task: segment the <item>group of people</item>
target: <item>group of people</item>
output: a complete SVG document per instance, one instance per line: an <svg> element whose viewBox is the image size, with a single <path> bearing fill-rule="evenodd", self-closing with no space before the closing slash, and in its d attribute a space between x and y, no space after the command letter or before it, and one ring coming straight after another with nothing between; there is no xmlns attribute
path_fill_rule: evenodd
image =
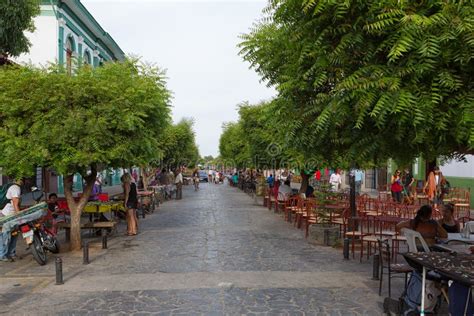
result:
<svg viewBox="0 0 474 316"><path fill-rule="evenodd" d="M208 182L211 183L220 184L218 183L223 183L224 179L224 174L220 171L209 169L208 174Z"/></svg>
<svg viewBox="0 0 474 316"><path fill-rule="evenodd" d="M323 181L325 179L330 182L329 183L332 191L337 192L341 189L342 181L341 171L340 169L332 170L328 168L325 168L322 173L320 169L319 169L315 171L314 176L314 180L317 182ZM359 182L359 188L358 192L360 192L360 186L361 182Z"/></svg>
<svg viewBox="0 0 474 316"><path fill-rule="evenodd" d="M134 236L138 234L138 219L137 215L138 203L138 194L137 181L135 177L129 173L124 173L121 178L124 196L124 205L126 210L127 230L126 235L130 236ZM178 200L182 199L182 190L183 182L182 168L180 167L173 172L172 170L168 170L164 168L158 171L152 184L157 184L165 186L165 190L166 198L171 198L174 190L175 192L177 201Z"/></svg>
<svg viewBox="0 0 474 316"><path fill-rule="evenodd" d="M155 185L161 185L165 187L165 199L171 199L174 192L176 194L176 199L182 199L182 188L184 181L183 175L182 174L183 168L180 167L174 170L164 168L160 169L155 176L153 183Z"/></svg>
<svg viewBox="0 0 474 316"><path fill-rule="evenodd" d="M428 200L431 204L438 205L442 204L444 197L449 191L449 183L442 173L439 167L435 167L432 171L429 172L426 182L423 188L423 190L427 196ZM408 168L407 167L403 174L397 169L391 178L390 188L393 200L399 203L404 202L404 197L408 203L412 202L413 183L416 181Z"/></svg>
<svg viewBox="0 0 474 316"><path fill-rule="evenodd" d="M433 210L432 206L428 205L421 206L413 219L401 222L396 227L397 231L400 231L404 228L410 229L419 232L427 244L430 248L437 243L443 243L444 239L448 238L448 233L460 233L460 225L453 216L454 208L453 204L445 204L441 205L443 217L437 221L432 218ZM467 314L464 314L464 311L466 299L470 293L469 287L455 281L448 287L449 303L449 309L450 315L472 315L472 304L469 304ZM470 246L471 253L474 253L474 246ZM421 246L419 251L424 251ZM416 286L420 287L423 285L419 284ZM409 282L408 287L413 283ZM441 275L438 280L442 280ZM406 291L406 293L410 293L410 291ZM440 285L436 285L438 288Z"/></svg>

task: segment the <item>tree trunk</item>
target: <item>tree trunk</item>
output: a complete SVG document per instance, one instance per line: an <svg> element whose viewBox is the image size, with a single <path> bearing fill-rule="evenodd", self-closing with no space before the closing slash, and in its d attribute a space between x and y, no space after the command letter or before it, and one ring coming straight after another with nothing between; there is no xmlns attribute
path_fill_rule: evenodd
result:
<svg viewBox="0 0 474 316"><path fill-rule="evenodd" d="M97 173L96 169L92 167L92 171L90 175L84 178L86 181L86 186L78 202L74 200L72 189L73 185L73 179L74 175L68 175L64 177L64 190L66 198L71 214L71 227L70 231L71 241L71 251L79 250L81 247L81 230L80 226L82 210L83 210L91 194L96 177Z"/></svg>
<svg viewBox="0 0 474 316"><path fill-rule="evenodd" d="M301 179L302 177L301 186L299 191L300 195L302 193L306 193L309 182L309 175L305 174L304 170L303 172L302 170L300 173Z"/></svg>

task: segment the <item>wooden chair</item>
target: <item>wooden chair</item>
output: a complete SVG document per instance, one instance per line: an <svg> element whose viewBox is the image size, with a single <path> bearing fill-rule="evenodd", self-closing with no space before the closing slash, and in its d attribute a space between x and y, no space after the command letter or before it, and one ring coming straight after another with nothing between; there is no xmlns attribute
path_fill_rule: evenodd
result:
<svg viewBox="0 0 474 316"><path fill-rule="evenodd" d="M306 202L306 216L303 217L302 220L304 224L305 232L305 238L307 238L309 234L309 229L310 225L318 223L318 215L316 211L317 204L315 200L310 200Z"/></svg>
<svg viewBox="0 0 474 316"><path fill-rule="evenodd" d="M387 238L382 234L383 223L379 222L374 218L364 217L359 219L359 225L361 232L365 231L366 233L362 233L360 239L361 243L360 248L360 261L361 263L364 253L364 246L367 245L367 261L372 253L372 248L376 249L377 244L380 240L384 240ZM372 225L372 232L369 231Z"/></svg>
<svg viewBox="0 0 474 316"><path fill-rule="evenodd" d="M268 205L270 198L270 193L268 189L265 192L265 194L263 198L263 205L264 207L268 207Z"/></svg>
<svg viewBox="0 0 474 316"><path fill-rule="evenodd" d="M413 272L413 269L407 264L397 264L391 262L391 252L389 244L387 240L384 241L380 240L378 241L379 257L380 276L379 289L379 296L381 295L383 279L384 271L387 271L388 277L388 294L391 298L391 280L394 274L404 274L404 284L406 290L407 284L408 274Z"/></svg>
<svg viewBox="0 0 474 316"><path fill-rule="evenodd" d="M279 213L282 210L284 210L285 202L287 199L287 198L282 192L278 192L275 202L275 213Z"/></svg>
<svg viewBox="0 0 474 316"><path fill-rule="evenodd" d="M465 223L474 220L474 217L471 216L470 205L471 204L465 203L457 203L455 204L454 205L454 213L457 214L457 220L460 222Z"/></svg>
<svg viewBox="0 0 474 316"><path fill-rule="evenodd" d="M267 190L267 194L269 197L267 204L268 210L271 210L272 209L272 205L274 204L276 199L275 198L273 194L273 192L271 188L268 188Z"/></svg>
<svg viewBox="0 0 474 316"><path fill-rule="evenodd" d="M307 208L306 206L309 201L308 199L301 198L300 197L298 206L294 213L295 214L295 218L294 225L296 228L301 228L302 222L303 217L306 216Z"/></svg>
<svg viewBox="0 0 474 316"><path fill-rule="evenodd" d="M285 201L284 213L284 217L285 221L291 222L291 217L293 209L296 209L298 206L300 197L297 195L293 196L292 196Z"/></svg>
<svg viewBox="0 0 474 316"><path fill-rule="evenodd" d="M349 211L343 219L344 219L344 238L347 238L351 240L351 250L353 258L355 258L355 242L357 238L360 242L363 236L369 235L369 233L365 232L364 233L363 227L364 226L359 223L360 219L361 218L352 218Z"/></svg>

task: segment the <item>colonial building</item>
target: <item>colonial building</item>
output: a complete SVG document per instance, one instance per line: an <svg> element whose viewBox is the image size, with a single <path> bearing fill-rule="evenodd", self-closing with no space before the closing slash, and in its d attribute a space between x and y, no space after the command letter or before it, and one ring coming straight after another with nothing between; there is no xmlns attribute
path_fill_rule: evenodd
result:
<svg viewBox="0 0 474 316"><path fill-rule="evenodd" d="M13 60L18 64L31 63L38 66L56 62L65 66L68 72L72 74L75 67L86 64L96 67L107 61L120 61L125 59L125 54L111 36L106 32L92 15L79 0L41 0L40 5L41 12L34 20L36 31L27 34L31 44L30 51ZM44 189L48 192L63 192L63 181L60 175L55 174L54 170L47 170L43 168L36 168L36 176L28 180L27 186L35 185ZM103 172L103 183L110 185L120 184L121 171ZM82 180L78 174L75 178L74 189L82 190Z"/></svg>
<svg viewBox="0 0 474 316"><path fill-rule="evenodd" d="M29 53L21 55L17 60L19 62L30 62L37 65L45 65L50 62L57 62L66 66L71 72L75 59L78 64L89 64L95 67L106 61L123 60L125 57L124 53L114 40L100 25L79 0L41 0L41 14L34 20L36 28L35 33L27 34L32 44Z"/></svg>

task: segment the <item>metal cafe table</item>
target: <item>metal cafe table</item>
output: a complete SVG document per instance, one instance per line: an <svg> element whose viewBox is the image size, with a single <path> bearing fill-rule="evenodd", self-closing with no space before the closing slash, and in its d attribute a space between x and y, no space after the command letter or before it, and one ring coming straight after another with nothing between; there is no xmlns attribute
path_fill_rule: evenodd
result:
<svg viewBox="0 0 474 316"><path fill-rule="evenodd" d="M403 254L408 264L418 271L422 270L422 283L421 306L421 310L420 315L425 315L424 306L425 308L425 287L427 270L434 271L446 278L460 283L470 288L469 289L465 305L465 310L464 314L466 313L474 284L474 254L467 254L448 252L420 252L418 253L407 253Z"/></svg>

